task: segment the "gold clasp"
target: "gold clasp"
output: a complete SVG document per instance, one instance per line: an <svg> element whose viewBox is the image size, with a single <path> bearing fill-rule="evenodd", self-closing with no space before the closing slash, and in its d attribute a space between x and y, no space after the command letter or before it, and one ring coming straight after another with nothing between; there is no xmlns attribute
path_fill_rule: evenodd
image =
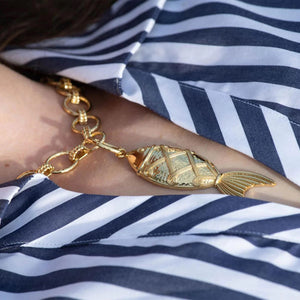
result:
<svg viewBox="0 0 300 300"><path fill-rule="evenodd" d="M89 140L96 144L97 146L101 148L109 151L113 153L119 158L123 158L126 156L127 152L124 148L119 147L105 142L105 138L106 136L104 132L102 131L98 131L100 132L96 132L92 133L91 137ZM100 139L96 137L100 135Z"/></svg>
<svg viewBox="0 0 300 300"><path fill-rule="evenodd" d="M110 144L105 142L101 142L97 145L100 147L109 151L113 153L119 158L124 158L126 156L127 152L124 148L121 148Z"/></svg>

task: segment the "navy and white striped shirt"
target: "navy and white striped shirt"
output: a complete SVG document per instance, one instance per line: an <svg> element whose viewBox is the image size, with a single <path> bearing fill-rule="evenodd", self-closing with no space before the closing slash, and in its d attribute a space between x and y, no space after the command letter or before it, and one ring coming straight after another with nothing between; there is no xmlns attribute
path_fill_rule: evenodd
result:
<svg viewBox="0 0 300 300"><path fill-rule="evenodd" d="M37 174L0 185L0 299L256 299L300 299L300 209L284 205L247 198L215 194L158 196L112 196L83 194L60 188L44 175ZM300 181L300 3L294 0L158 0L136 1L119 0L105 16L80 36L53 39L23 48L11 48L0 54L5 60L49 73L59 74L105 90L146 107L186 129L243 153L266 165L298 185Z"/></svg>

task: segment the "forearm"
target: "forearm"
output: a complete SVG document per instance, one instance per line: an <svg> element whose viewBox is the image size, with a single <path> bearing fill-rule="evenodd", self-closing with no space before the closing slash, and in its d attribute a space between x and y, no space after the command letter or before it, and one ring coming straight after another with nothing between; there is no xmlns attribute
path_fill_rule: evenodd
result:
<svg viewBox="0 0 300 300"><path fill-rule="evenodd" d="M57 94L53 87L34 82L2 66L0 70L1 81L0 86L1 107L0 114L2 129L2 135L0 140L1 154L0 169L0 182L11 180L24 171L37 168L49 156L60 151L69 150L82 142L81 136L70 131L73 119L62 110L63 97ZM275 180L277 184L275 187L262 187L251 189L246 196L299 206L300 191L297 187L281 176L253 159L229 148L187 131L153 113L149 110L126 100L92 88L87 88L85 95L91 102L93 106L91 113L98 116L102 121L102 129L107 133L107 142L132 150L142 146L161 144L191 149L197 153L213 162L221 172L236 170L247 170L263 174ZM78 167L70 173L59 175L54 175L50 178L63 188L86 193L125 195L168 194L186 193L186 191L171 190L155 186L139 178L131 169L125 160L120 160L110 153L101 149L96 151L80 162ZM216 189L209 189L192 191L192 193L217 193Z"/></svg>

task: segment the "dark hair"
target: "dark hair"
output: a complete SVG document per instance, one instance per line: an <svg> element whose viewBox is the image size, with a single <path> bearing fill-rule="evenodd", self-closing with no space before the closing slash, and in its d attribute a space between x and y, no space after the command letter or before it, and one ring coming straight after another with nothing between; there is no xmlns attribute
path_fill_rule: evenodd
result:
<svg viewBox="0 0 300 300"><path fill-rule="evenodd" d="M81 32L89 25L97 21L101 16L116 0L0 0L0 52L8 45L12 45L21 46L26 44L40 41L49 38L73 35Z"/></svg>

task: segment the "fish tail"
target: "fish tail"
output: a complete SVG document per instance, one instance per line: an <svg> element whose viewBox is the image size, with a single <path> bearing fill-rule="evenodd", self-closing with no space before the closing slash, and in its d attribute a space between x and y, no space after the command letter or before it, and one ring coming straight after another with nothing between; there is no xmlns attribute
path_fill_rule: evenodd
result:
<svg viewBox="0 0 300 300"><path fill-rule="evenodd" d="M228 172L218 175L216 182L216 187L221 193L243 197L244 197L247 190L255 186L263 186L267 185L274 186L276 183L271 179L263 175L257 173L244 171L235 171L231 172Z"/></svg>

